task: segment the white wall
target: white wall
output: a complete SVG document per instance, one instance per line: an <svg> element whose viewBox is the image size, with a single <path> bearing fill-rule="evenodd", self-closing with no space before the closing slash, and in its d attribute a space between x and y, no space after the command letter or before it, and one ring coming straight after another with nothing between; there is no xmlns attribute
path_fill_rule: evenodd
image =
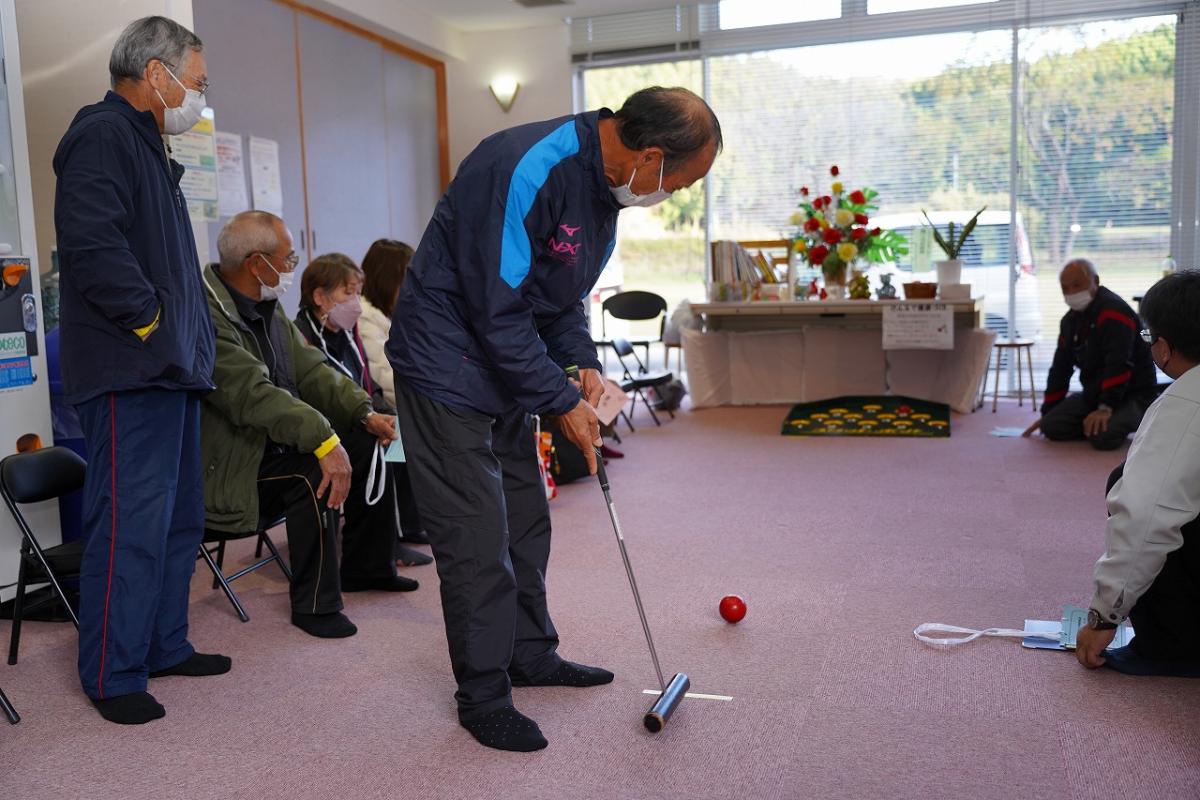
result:
<svg viewBox="0 0 1200 800"><path fill-rule="evenodd" d="M462 58L464 54L461 32L419 9L413 9L401 0L307 0L307 5L369 30L399 43L427 53L440 59L453 58Z"/></svg>
<svg viewBox="0 0 1200 800"><path fill-rule="evenodd" d="M55 181L51 162L58 144L78 109L101 100L109 87L108 58L118 35L129 22L147 15L165 15L192 29L192 0L120 0L116 2L80 2L76 0L16 0L16 12L23 71L23 83L40 269L45 273L52 268L49 255L55 239L53 217ZM206 238L201 248L207 250Z"/></svg>
<svg viewBox="0 0 1200 800"><path fill-rule="evenodd" d="M485 137L504 128L569 114L573 111L571 67L568 54L568 30L564 23L555 26L461 34L466 59L447 61L448 120L450 139L450 164L452 175L461 161ZM510 113L503 113L487 87L494 76L501 73L512 73L522 85Z"/></svg>

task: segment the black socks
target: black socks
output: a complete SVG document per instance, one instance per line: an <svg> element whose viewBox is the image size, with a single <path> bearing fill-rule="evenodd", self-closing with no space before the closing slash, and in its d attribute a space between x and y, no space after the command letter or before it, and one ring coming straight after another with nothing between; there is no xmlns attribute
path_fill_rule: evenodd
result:
<svg viewBox="0 0 1200 800"><path fill-rule="evenodd" d="M578 664L563 660L554 671L540 680L534 681L516 676L511 677L511 684L516 687L546 686L588 687L611 683L614 678L613 673L605 669Z"/></svg>
<svg viewBox="0 0 1200 800"><path fill-rule="evenodd" d="M432 563L433 559L431 556L417 550L407 547L402 544L397 544L396 549L396 559L399 564L405 566L420 566Z"/></svg>
<svg viewBox="0 0 1200 800"><path fill-rule="evenodd" d="M460 722L481 744L495 749L519 752L530 752L545 748L548 743L535 722L519 712L512 706L506 706L499 709Z"/></svg>
<svg viewBox="0 0 1200 800"><path fill-rule="evenodd" d="M118 724L131 725L143 724L165 716L165 708L155 700L153 696L146 692L139 692L103 699L90 699L104 719Z"/></svg>
<svg viewBox="0 0 1200 800"><path fill-rule="evenodd" d="M418 581L400 576L393 576L389 577L361 579L343 578L341 582L342 592L380 591L401 592L413 591L420 587Z"/></svg>
<svg viewBox="0 0 1200 800"><path fill-rule="evenodd" d="M231 659L226 656L215 654L204 654L196 652L192 654L189 658L171 667L149 673L149 678L156 678L170 676L189 676L194 677L218 675L228 673L231 668Z"/></svg>
<svg viewBox="0 0 1200 800"><path fill-rule="evenodd" d="M345 638L357 634L357 628L342 612L333 612L325 614L301 614L293 612L292 617L292 624L314 637L323 638Z"/></svg>

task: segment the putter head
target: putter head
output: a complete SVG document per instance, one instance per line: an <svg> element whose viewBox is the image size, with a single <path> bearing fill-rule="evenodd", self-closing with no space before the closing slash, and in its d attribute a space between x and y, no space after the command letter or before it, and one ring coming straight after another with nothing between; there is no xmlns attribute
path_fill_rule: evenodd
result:
<svg viewBox="0 0 1200 800"><path fill-rule="evenodd" d="M652 707L644 716L644 725L651 733L657 733L663 729L690 687L690 679L685 673L676 673Z"/></svg>

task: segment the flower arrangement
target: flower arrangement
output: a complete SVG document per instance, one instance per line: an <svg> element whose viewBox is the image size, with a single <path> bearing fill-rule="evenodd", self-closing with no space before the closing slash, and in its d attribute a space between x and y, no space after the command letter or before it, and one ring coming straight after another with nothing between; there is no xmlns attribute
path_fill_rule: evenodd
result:
<svg viewBox="0 0 1200 800"><path fill-rule="evenodd" d="M885 231L878 227L870 227L870 213L879 208L874 202L879 192L865 187L846 192L844 183L839 179L840 169L835 165L829 169L833 179L828 194L823 195L807 186L800 188L801 201L791 220L796 229L792 237L794 250L809 264L822 270L827 284L844 285L848 268L859 260L875 263L889 262L908 252L906 238L897 231Z"/></svg>

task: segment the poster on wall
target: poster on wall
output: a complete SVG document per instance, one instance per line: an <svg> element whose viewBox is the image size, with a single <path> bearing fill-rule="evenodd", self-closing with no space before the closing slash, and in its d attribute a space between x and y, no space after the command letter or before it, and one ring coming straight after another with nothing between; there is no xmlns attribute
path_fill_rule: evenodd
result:
<svg viewBox="0 0 1200 800"><path fill-rule="evenodd" d="M170 137L172 157L186 169L179 185L187 201L189 214L194 222L218 221L218 195L217 158L214 123L211 109L206 109L205 114L192 129L184 133Z"/></svg>
<svg viewBox="0 0 1200 800"><path fill-rule="evenodd" d="M249 153L251 172L251 180L254 208L282 216L283 210L278 142L274 140L250 136Z"/></svg>
<svg viewBox="0 0 1200 800"><path fill-rule="evenodd" d="M247 192L242 138L240 134L216 131L215 137L219 199L218 204L218 212L221 217L230 217L249 208Z"/></svg>
<svg viewBox="0 0 1200 800"><path fill-rule="evenodd" d="M33 278L30 261L26 258L2 258L0 262L0 392L33 384L35 377L32 359L38 354L37 334L38 318L38 309L33 290Z"/></svg>

